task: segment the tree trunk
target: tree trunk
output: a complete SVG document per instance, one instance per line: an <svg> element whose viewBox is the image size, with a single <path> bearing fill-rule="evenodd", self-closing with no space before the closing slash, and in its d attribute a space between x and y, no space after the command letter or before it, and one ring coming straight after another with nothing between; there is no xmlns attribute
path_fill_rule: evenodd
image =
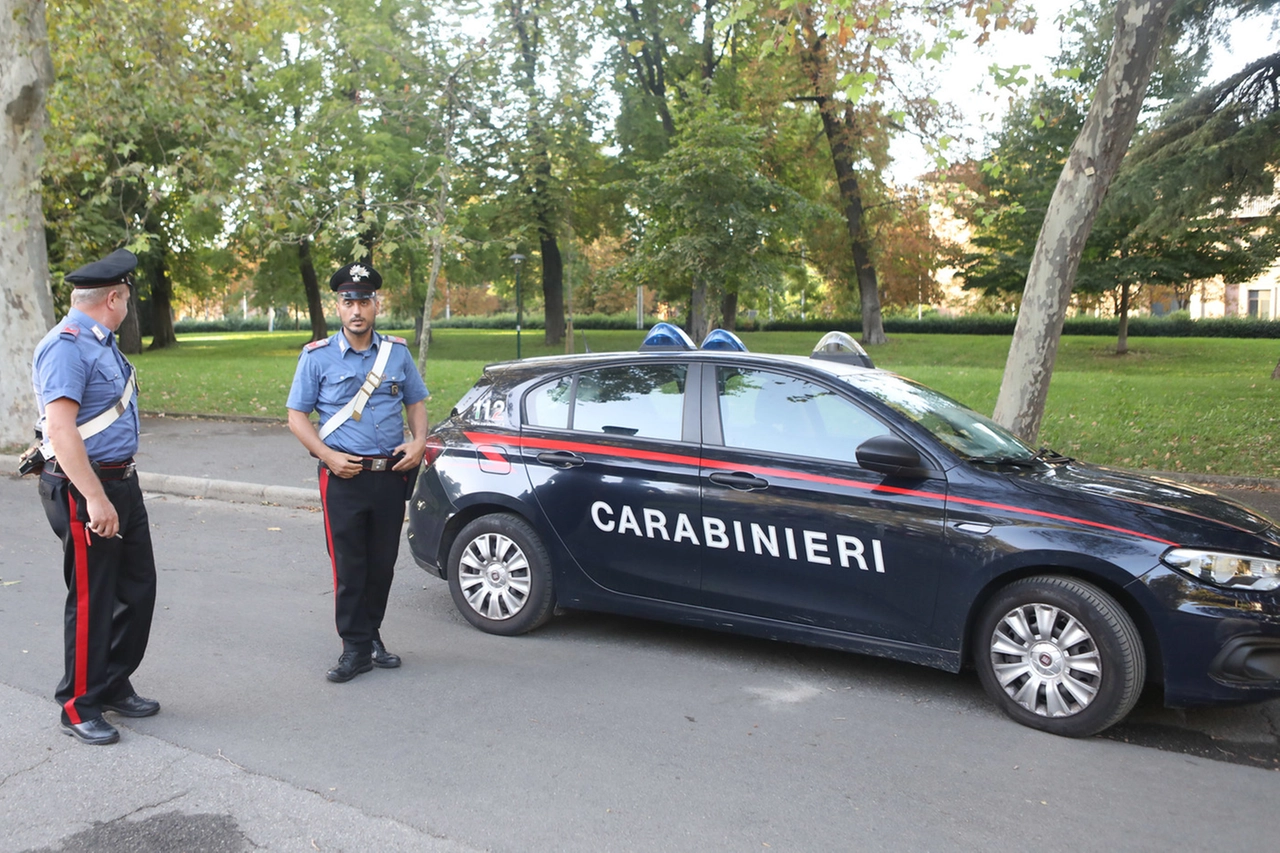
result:
<svg viewBox="0 0 1280 853"><path fill-rule="evenodd" d="M1118 336L1116 350L1116 355L1126 355L1128 351L1127 341L1130 300L1130 287L1127 281L1121 284L1120 304L1118 313L1119 323Z"/></svg>
<svg viewBox="0 0 1280 853"><path fill-rule="evenodd" d="M1073 145L1048 207L1034 254L993 418L1033 445L1037 440L1063 325L1082 251L1098 211L1130 142L1174 0L1119 0L1115 15L1115 34L1106 70L1099 83L1088 116Z"/></svg>
<svg viewBox="0 0 1280 853"><path fill-rule="evenodd" d="M49 277L40 191L40 165L46 116L45 97L54 75L47 42L44 0L0 0L0 87L3 133L0 152L0 307L0 322L4 331L0 343L0 445L31 443L37 413L30 378L34 348L55 321Z"/></svg>
<svg viewBox="0 0 1280 853"><path fill-rule="evenodd" d="M146 266L151 286L152 323L153 339L147 350L155 350L178 345L173 325L172 304L173 289L165 260L167 251L163 243L159 243L153 258Z"/></svg>
<svg viewBox="0 0 1280 853"><path fill-rule="evenodd" d="M731 332L736 331L736 318L738 311L738 294L734 292L724 294L721 306L722 312L721 328Z"/></svg>
<svg viewBox="0 0 1280 853"><path fill-rule="evenodd" d="M304 238L298 245L299 266L309 309L312 332L311 341L321 340L328 337L327 326L319 284L313 261L310 241Z"/></svg>
<svg viewBox="0 0 1280 853"><path fill-rule="evenodd" d="M875 268L871 256L871 245L862 224L864 210L859 181L854 165L857 159L852 140L856 138L853 108L831 97L835 74L825 48L825 36L819 35L812 19L812 12L805 6L802 10L804 38L802 63L814 88L813 100L818 106L829 145L850 241L851 254L859 286L864 344L886 344Z"/></svg>
<svg viewBox="0 0 1280 853"><path fill-rule="evenodd" d="M538 108L537 63L542 41L539 21L534 9L526 9L521 2L510 2L509 7L519 42L521 76L516 81L528 100L526 134L531 150L530 161L522 165L528 170L527 186L539 234L542 268L542 286L544 297L544 340L549 346L561 343L564 337L564 303L563 262L556 238L558 211L552 196L553 179L547 131Z"/></svg>
<svg viewBox="0 0 1280 853"><path fill-rule="evenodd" d="M696 347L710 331L712 323L708 304L709 300L708 287L704 281L699 280L694 284L691 295L690 315L688 332Z"/></svg>
<svg viewBox="0 0 1280 853"><path fill-rule="evenodd" d="M142 303L136 286L130 288L129 309L127 316L116 334L117 338L117 344L122 353L126 355L140 354L142 350L141 319Z"/></svg>
<svg viewBox="0 0 1280 853"><path fill-rule="evenodd" d="M545 342L549 345L559 344L564 340L565 326L563 260L555 235L544 232L541 241L541 250L543 285Z"/></svg>
<svg viewBox="0 0 1280 853"><path fill-rule="evenodd" d="M1271 377L1273 380L1280 379L1280 361L1278 361L1276 367L1273 371Z"/></svg>

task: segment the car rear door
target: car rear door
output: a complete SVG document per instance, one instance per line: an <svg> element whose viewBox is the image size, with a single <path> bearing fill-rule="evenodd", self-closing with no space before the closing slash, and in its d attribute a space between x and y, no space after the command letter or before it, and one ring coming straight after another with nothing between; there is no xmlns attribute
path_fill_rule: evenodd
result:
<svg viewBox="0 0 1280 853"><path fill-rule="evenodd" d="M781 370L717 365L703 392L704 445L701 478L704 537L702 579L704 604L717 609L819 628L929 646L938 575L948 563L944 535L945 479L889 479L857 465L855 448L868 438L893 432L890 425L840 392L814 379Z"/></svg>
<svg viewBox="0 0 1280 853"><path fill-rule="evenodd" d="M598 585L615 592L687 603L696 603L701 583L696 527L699 523L698 432L698 399L687 399L689 362L649 358L636 363L595 366L543 382L525 394L521 446L533 493L551 528L584 573Z"/></svg>

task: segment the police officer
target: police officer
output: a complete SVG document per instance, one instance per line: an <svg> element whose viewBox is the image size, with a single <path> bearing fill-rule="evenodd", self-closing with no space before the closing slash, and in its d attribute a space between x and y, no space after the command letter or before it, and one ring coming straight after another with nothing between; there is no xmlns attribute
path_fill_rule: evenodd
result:
<svg viewBox="0 0 1280 853"><path fill-rule="evenodd" d="M424 452L428 423L424 400L429 395L403 339L374 332L382 277L371 265L353 262L332 275L329 286L337 293L337 310L342 329L331 337L304 346L287 401L289 428L319 463L319 481L325 522L326 544L333 564L336 626L344 648L338 662L325 677L342 684L375 667L398 668L401 659L387 650L380 635L397 558L407 499ZM405 441L403 417L407 416L411 439ZM308 418L312 411L318 412L319 427Z"/></svg>
<svg viewBox="0 0 1280 853"><path fill-rule="evenodd" d="M105 710L127 717L147 717L161 710L158 702L138 696L129 680L142 660L147 646L156 596L156 571L148 519L132 458L138 447L139 422L134 371L117 347L115 333L127 315L136 256L119 249L104 259L82 267L64 278L73 285L70 312L37 345L33 360L33 383L41 417L39 430L46 444L38 491L51 527L63 542L65 579L68 591L65 608L65 672L56 692L64 732L92 745L110 744L119 740L119 731L102 716Z"/></svg>

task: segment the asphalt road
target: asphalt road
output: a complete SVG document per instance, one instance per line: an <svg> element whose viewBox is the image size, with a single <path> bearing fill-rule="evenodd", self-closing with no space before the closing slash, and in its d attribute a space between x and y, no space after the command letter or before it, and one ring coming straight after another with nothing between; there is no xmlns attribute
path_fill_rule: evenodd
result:
<svg viewBox="0 0 1280 853"><path fill-rule="evenodd" d="M29 481L0 480L0 775L0 851L227 851L986 850L1009 846L1041 850L1274 850L1273 808L1280 791L1280 703L1190 712L1166 710L1149 694L1130 722L1102 738L1067 740L1033 732L1002 717L974 678L845 654L604 616L566 613L532 636L504 640L475 631L455 612L445 584L415 567L404 550L383 635L405 665L334 686L322 676L341 650L331 620L331 580L319 512L152 494L149 500L160 569L159 603L148 657L134 680L141 693L164 704L157 718L121 721L122 743L98 749L61 736L51 695L61 668L61 556Z"/></svg>

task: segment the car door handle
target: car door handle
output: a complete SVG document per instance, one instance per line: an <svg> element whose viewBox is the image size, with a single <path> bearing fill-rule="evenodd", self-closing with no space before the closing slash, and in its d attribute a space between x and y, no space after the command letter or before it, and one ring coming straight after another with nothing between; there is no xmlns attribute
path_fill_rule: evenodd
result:
<svg viewBox="0 0 1280 853"><path fill-rule="evenodd" d="M565 469L582 466L585 462L584 458L574 453L569 452L547 451L537 455L538 461L551 466Z"/></svg>
<svg viewBox="0 0 1280 853"><path fill-rule="evenodd" d="M727 486L736 490L747 491L767 488L769 484L767 480L745 473L738 472L730 473L717 472L710 475L709 479L718 485Z"/></svg>

